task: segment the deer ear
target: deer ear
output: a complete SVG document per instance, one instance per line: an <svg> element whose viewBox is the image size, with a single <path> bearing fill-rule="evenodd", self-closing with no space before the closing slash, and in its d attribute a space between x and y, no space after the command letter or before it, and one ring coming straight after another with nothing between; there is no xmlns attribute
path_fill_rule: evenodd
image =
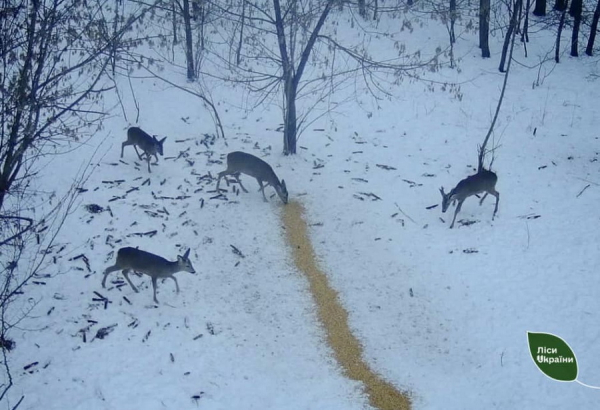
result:
<svg viewBox="0 0 600 410"><path fill-rule="evenodd" d="M286 186L285 182L282 178L281 182L281 186L282 184L283 188L287 189Z"/></svg>
<svg viewBox="0 0 600 410"><path fill-rule="evenodd" d="M162 138L160 141L157 141L161 144L165 142L163 141L165 141L167 137Z"/></svg>
<svg viewBox="0 0 600 410"><path fill-rule="evenodd" d="M439 189L442 195L444 195L444 191L443 187L439 187L441 188Z"/></svg>
<svg viewBox="0 0 600 410"><path fill-rule="evenodd" d="M189 247L188 250L184 253L183 258L187 258L189 257L190 249Z"/></svg>

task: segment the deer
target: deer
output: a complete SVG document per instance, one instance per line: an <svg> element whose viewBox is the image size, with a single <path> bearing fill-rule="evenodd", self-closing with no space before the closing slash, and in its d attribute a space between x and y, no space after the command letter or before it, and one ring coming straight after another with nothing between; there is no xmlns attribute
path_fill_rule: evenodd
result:
<svg viewBox="0 0 600 410"><path fill-rule="evenodd" d="M242 184L238 174L242 173L253 177L257 180L265 202L268 202L264 192L264 188L269 185L273 187L277 194L284 204L288 204L288 193L284 179L280 181L270 165L261 159L253 155L235 150L227 155L227 169L218 174L216 191L219 192L219 185L221 178L227 175L233 175L244 192L249 193ZM265 186L262 182L266 182Z"/></svg>
<svg viewBox="0 0 600 410"><path fill-rule="evenodd" d="M102 283L104 289L107 277L112 272L118 270L122 270L123 275L134 291L138 294L138 290L131 281L128 276L129 271L138 272L150 276L152 280L154 303L159 303L156 296L157 282L158 278L171 278L175 283L177 295L180 291L179 286L174 274L181 271L185 271L190 273L195 274L196 272L189 258L190 248L185 252L183 256L177 255L177 261L171 262L158 255L131 247L124 247L118 250L115 264L107 268L104 272Z"/></svg>
<svg viewBox="0 0 600 410"><path fill-rule="evenodd" d="M485 192L479 203L481 205L489 193L497 198L492 219L493 221L498 208L500 194L495 188L498 179L496 174L490 170L482 169L479 172L464 179L459 182L456 187L446 194L442 186L440 190L442 197L442 212L445 213L451 203L458 202L450 229L453 228L457 215L461 209L462 205L466 198Z"/></svg>
<svg viewBox="0 0 600 410"><path fill-rule="evenodd" d="M127 132L127 140L122 143L122 147L121 158L123 158L124 148L129 145L133 145L133 146L140 161L143 159L136 147L140 147L144 154L145 154L149 172L151 173L150 162L152 154L156 157L156 161L158 162L158 154L163 155L163 144L167 137L165 137L159 140L155 136L151 136L138 127L130 127Z"/></svg>

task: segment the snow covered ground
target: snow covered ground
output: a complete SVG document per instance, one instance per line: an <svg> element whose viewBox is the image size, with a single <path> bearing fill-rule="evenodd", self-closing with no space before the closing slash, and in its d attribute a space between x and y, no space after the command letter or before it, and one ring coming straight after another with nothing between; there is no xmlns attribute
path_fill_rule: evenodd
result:
<svg viewBox="0 0 600 410"><path fill-rule="evenodd" d="M12 333L18 347L9 355L15 384L10 399L13 404L24 394L20 409L364 409L370 406L359 383L345 379L325 342L306 279L294 267L280 218L282 204L275 195L265 204L252 179L241 176L250 192L216 197L214 176L223 169L226 152L242 150L264 158L287 183L290 199L305 204L315 253L349 313L351 328L362 343L370 366L400 389L410 393L415 409L596 409L599 392L574 383L559 383L542 375L529 356L526 331L549 332L566 339L577 355L581 382L600 386L599 310L599 172L600 86L590 75L598 70L594 58L565 58L536 88L537 71L514 64L494 139L500 203L497 218L492 222L494 197L479 207L475 198L466 199L454 230L448 229L454 208L441 214L439 186L448 189L475 170L477 149L491 121L504 77L497 72L498 55L482 61L470 35L456 46L462 72L447 71L448 77L461 82L462 99L442 91L430 92L423 83L405 83L392 90L396 98L378 102L379 109L365 93L337 109L337 115L324 117L301 136L298 156L281 155L280 111L271 105L244 112L236 90L219 89L217 98L228 141L213 140L214 124L200 101L156 80L136 80L133 84L140 107L139 126L153 134L168 136L163 157L150 175L128 146L122 163L118 160L128 125L119 110L85 146L49 164L46 184L59 192L71 183L71 176L99 145L94 171L57 242L66 246L44 272L53 276L28 285L22 302L32 310ZM189 247L197 274L177 273L181 293L177 296L171 280L158 285L159 306L153 305L150 278L131 275L140 292L135 294L118 273L110 274L108 289L101 288L102 270L114 263L117 248L134 245L172 260ZM130 96L123 95L129 119L137 114ZM94 215L85 208L94 203L108 210ZM157 230L153 236L139 234Z"/></svg>

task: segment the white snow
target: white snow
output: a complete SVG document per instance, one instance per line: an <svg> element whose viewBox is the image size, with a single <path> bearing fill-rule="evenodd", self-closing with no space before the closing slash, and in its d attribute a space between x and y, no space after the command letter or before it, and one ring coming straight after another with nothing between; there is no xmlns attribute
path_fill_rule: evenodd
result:
<svg viewBox="0 0 600 410"><path fill-rule="evenodd" d="M564 338L577 354L580 381L600 386L599 310L599 167L600 91L595 60L585 57L563 59L536 88L537 70L514 64L492 144L497 145L493 169L498 175L499 213L492 222L493 196L480 207L475 198L466 199L454 229L448 229L455 208L442 215L440 208L439 186L449 189L476 169L477 150L491 121L504 77L497 72L501 38L494 38L492 59L480 59L475 34L464 34L457 44L461 73L447 69L436 75L461 82L462 100L438 89L430 93L422 83L405 81L390 91L397 97L374 102L362 89L355 99L336 108L336 115L322 117L300 137L298 156L282 156L281 111L272 105L244 111L239 91L220 87L214 91L227 136L207 148L200 142L215 131L211 117L199 100L154 80L133 80L140 111L139 122L130 95L123 96L129 123L116 106L113 114L86 145L50 163L40 183L60 193L67 189L75 172L99 144L95 169L57 241L67 246L43 272L53 276L28 285L17 308L31 310L11 333L18 346L9 356L15 384L9 395L13 404L24 394L20 409L329 409L370 409L361 385L345 378L327 346L305 278L294 268L280 219L282 204L269 187L270 203L264 203L254 180L241 175L249 194L227 192L228 201L213 198L216 180L199 176L223 171L226 152L240 149L266 159L287 184L291 199L305 204L312 242L320 264L349 314L351 328L363 345L367 363L395 386L410 393L415 409L596 409L600 392L574 383L559 383L544 376L530 359L526 331L549 332ZM141 291L134 294L118 272L110 274L108 290L101 287L103 270L114 263L117 248L134 245L172 260L189 247L197 274L177 273L181 293L177 295L172 281L158 282L158 308L153 305L150 278L130 275ZM119 163L121 145L129 125L138 125L151 134L167 135L164 156L149 175L130 146ZM532 39L527 60L516 47L515 59L533 66L549 41L542 33ZM94 203L113 211L92 215L83 206ZM105 339L93 338L99 329L115 325ZM90 273L81 259L69 260L82 253L90 260ZM105 310L94 291L111 300ZM355 91L340 90L340 102ZM154 237L131 234L158 230ZM171 76L186 86L181 72ZM186 199L154 199L186 195ZM243 258L233 252L231 244L242 252ZM476 221L464 227L459 220Z"/></svg>

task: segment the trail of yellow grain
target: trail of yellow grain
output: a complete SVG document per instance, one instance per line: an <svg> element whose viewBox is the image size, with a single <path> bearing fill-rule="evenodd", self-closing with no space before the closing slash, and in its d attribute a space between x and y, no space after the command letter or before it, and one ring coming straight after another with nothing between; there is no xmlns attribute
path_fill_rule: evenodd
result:
<svg viewBox="0 0 600 410"><path fill-rule="evenodd" d="M304 209L300 203L293 201L284 207L283 219L287 234L288 242L292 248L295 262L297 266L308 278L310 285L310 289L318 308L318 316L325 329L327 336L327 341L333 350L336 359L343 369L346 376L352 379L363 383L371 405L381 410L407 410L411 408L411 401L407 395L397 390L394 386L372 371L367 363L363 360L362 347L360 343L350 330L348 323L348 314L341 305L336 291L330 287L326 276L317 266L313 249L308 236L306 223L303 218Z"/></svg>

